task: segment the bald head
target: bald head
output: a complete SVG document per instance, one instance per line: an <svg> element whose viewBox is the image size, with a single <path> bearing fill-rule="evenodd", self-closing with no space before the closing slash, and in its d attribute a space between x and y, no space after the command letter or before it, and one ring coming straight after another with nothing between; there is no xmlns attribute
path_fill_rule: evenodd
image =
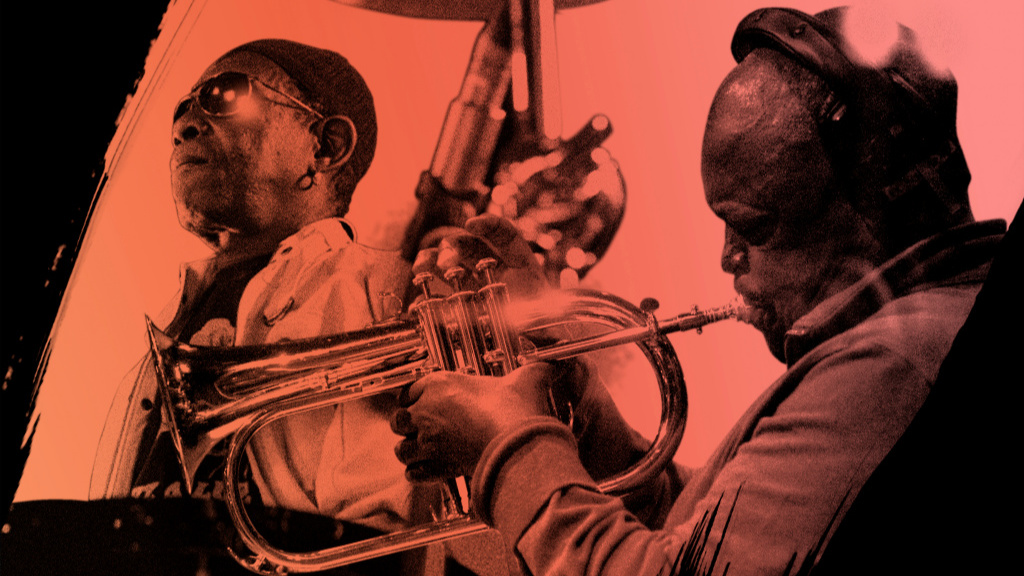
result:
<svg viewBox="0 0 1024 576"><path fill-rule="evenodd" d="M914 243L957 224L973 221L967 197L968 170L955 133L957 86L949 71L930 68L912 31L900 25L898 37L883 59L865 62L847 37L846 8L837 8L810 15L792 9L772 8L753 11L738 26L730 48L739 64L720 90L709 129L711 139L722 134L711 130L729 124L721 119L734 115L743 120L742 102L729 96L752 79L769 78L773 69L780 73L769 79L757 102L747 103L777 108L776 118L791 131L796 125L789 102L783 93L796 91L810 114L821 144L827 154L835 193L843 197L891 255ZM757 137L770 138L772 133L763 126L746 126ZM821 170L818 164L808 164L808 169ZM795 131L787 137L799 138Z"/></svg>
<svg viewBox="0 0 1024 576"><path fill-rule="evenodd" d="M834 99L822 80L777 52L763 49L752 52L725 79L714 99L704 139L702 170L707 203L726 225L721 267L734 276L736 290L755 311L753 324L763 332L772 354L783 360L785 334L795 321L823 300L843 290L884 258L870 231L841 192L826 133L833 111Z"/></svg>
<svg viewBox="0 0 1024 576"><path fill-rule="evenodd" d="M734 277L734 287L755 311L754 320L775 356L783 360L785 335L796 321L822 302L852 285L869 271L912 244L971 217L966 201L966 184L969 177L952 128L955 105L955 82L930 77L916 65L914 42L904 41L891 66L884 69L857 64L845 56L841 22L844 10L828 11L813 17L793 10L767 9L752 13L739 26L731 48L739 63L724 80L713 101L703 143L702 174L708 206L726 223L721 267ZM941 90L926 90L934 84Z"/></svg>
<svg viewBox="0 0 1024 576"><path fill-rule="evenodd" d="M705 133L702 163L702 173L709 205L739 201L773 212L781 222L797 223L820 212L824 204L836 200L831 155L821 134L821 126L833 97L819 78L776 51L761 49L752 53L727 76L715 97Z"/></svg>

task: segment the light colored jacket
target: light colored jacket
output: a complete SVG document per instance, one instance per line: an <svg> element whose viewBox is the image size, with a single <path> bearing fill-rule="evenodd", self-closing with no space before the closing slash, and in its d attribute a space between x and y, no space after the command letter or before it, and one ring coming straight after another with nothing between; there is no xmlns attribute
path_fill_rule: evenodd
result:
<svg viewBox="0 0 1024 576"><path fill-rule="evenodd" d="M265 505L316 513L387 531L427 522L438 495L436 487L411 485L404 478L404 467L393 454L399 438L392 433L388 421L395 397L383 395L300 414L262 428L248 445L253 476ZM231 341L237 345L258 344L348 332L385 320L410 303L401 301L409 284L409 265L395 252L376 250L354 242L340 220L330 219L311 224L281 243L267 266L246 285L238 310L238 326ZM168 468L174 464L172 454L157 447L165 425L159 415L155 372L148 354L122 382L109 414L94 465L89 498L181 496L179 482L158 481L140 485L138 475L148 459L163 458ZM499 534L491 530L405 555L403 573L439 575L451 572L500 576L519 573ZM209 286L217 272L233 262L221 259L188 264L183 267L181 299L157 324L179 330L190 303Z"/></svg>
<svg viewBox="0 0 1024 576"><path fill-rule="evenodd" d="M258 433L249 447L254 477L265 503L306 512L312 512L383 528L408 519L410 486L404 479L404 469L392 453L397 437L389 430L388 417L391 396L310 411L272 424ZM401 302L409 277L409 267L397 253L373 249L353 242L340 219L326 219L310 224L282 242L268 264L247 284L238 309L238 325L233 339L236 345L259 344L340 333L363 328L401 310ZM122 384L112 407L95 462L89 497L104 498L139 495L135 477L140 458L147 458L146 431L158 417L154 370L147 356ZM180 303L192 301L228 262L211 260L185 265ZM179 304L176 317L186 308Z"/></svg>

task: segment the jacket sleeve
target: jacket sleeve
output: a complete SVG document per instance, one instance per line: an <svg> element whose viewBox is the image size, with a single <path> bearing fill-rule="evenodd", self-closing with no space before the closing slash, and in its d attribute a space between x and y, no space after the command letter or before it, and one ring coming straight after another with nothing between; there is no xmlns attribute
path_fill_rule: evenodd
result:
<svg viewBox="0 0 1024 576"><path fill-rule="evenodd" d="M662 530L651 530L630 513L620 499L601 494L581 464L570 432L552 419L538 419L490 443L474 475L474 509L487 522L501 530L533 574L629 574L633 576L663 574L698 574L783 575L788 568L812 560L854 495L901 434L927 394L928 380L909 362L881 346L842 351L811 366L805 373L784 376L751 408L705 467L689 482L675 503L660 502L672 508Z"/></svg>
<svg viewBox="0 0 1024 576"><path fill-rule="evenodd" d="M622 499L602 494L579 460L575 441L569 429L553 418L535 418L517 430L494 441L488 446L474 475L471 489L474 511L487 523L497 528L515 548L518 556L532 574L657 574L661 567L669 564L672 550L678 550L681 536L671 531L652 531L627 509Z"/></svg>
<svg viewBox="0 0 1024 576"><path fill-rule="evenodd" d="M571 381L568 387L576 390L571 401L573 408L572 433L575 438L578 456L589 476L599 482L616 476L644 457L651 448L651 442L631 427L622 415L594 365L589 361L575 358L560 362L563 372L562 382ZM660 474L648 480L641 486L622 496L626 508L651 529L661 527L671 503L681 490L687 471L671 464Z"/></svg>
<svg viewBox="0 0 1024 576"><path fill-rule="evenodd" d="M98 446L90 482L89 499L100 499L126 497L130 495L135 481L157 437L162 421L157 391L156 379L151 354L146 354L124 378L119 386L111 405Z"/></svg>

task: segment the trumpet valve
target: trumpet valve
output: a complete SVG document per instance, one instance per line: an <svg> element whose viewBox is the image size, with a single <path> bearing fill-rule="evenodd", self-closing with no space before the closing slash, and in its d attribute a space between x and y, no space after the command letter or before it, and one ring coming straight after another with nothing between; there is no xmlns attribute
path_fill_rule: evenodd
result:
<svg viewBox="0 0 1024 576"><path fill-rule="evenodd" d="M428 272L424 272L416 275L412 280L413 284L421 290L423 295L427 299L431 299L432 296L429 285L434 276Z"/></svg>
<svg viewBox="0 0 1024 576"><path fill-rule="evenodd" d="M497 260L493 258L486 258L479 260L476 266L477 272L483 276L487 285L495 284L494 271L497 266Z"/></svg>
<svg viewBox="0 0 1024 576"><path fill-rule="evenodd" d="M461 283L466 274L466 270L464 268L456 266L447 270L444 275L445 280L451 284L455 292L461 292Z"/></svg>

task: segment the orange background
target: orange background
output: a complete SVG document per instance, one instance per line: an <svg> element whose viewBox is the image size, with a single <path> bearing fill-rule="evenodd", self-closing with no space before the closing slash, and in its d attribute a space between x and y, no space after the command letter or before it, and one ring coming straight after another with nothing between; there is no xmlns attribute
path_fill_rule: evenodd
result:
<svg viewBox="0 0 1024 576"><path fill-rule="evenodd" d="M415 207L412 193L420 171L428 167L447 106L458 89L480 23L418 20L365 11L326 0L209 0L172 6L152 51L138 93L131 99L108 157L109 180L97 206L56 327L53 352L38 404L41 420L16 500L86 497L93 458L108 406L120 379L144 353L143 315L159 315L177 290L179 262L206 257L209 250L178 227L169 191L170 117L173 106L210 62L239 43L262 37L290 38L342 52L364 75L376 99L380 131L376 160L357 191L350 216L365 244L395 248L396 236ZM732 298L731 279L717 267L722 227L703 203L698 156L706 114L717 85L733 65L728 46L736 23L763 1L606 0L600 4L561 12L556 18L564 135L574 133L593 113L607 113L615 129L605 146L620 164L628 188L626 219L606 256L584 283L637 301L650 295L658 298L666 315L691 307L721 305ZM924 1L851 2L863 17L864 55L875 53L893 29L883 24L894 18L916 29L935 62L949 67L960 81L959 135L973 174L972 197L977 218L1011 218L1024 194L1024 6L1017 1L985 3ZM747 326L730 323L709 327L703 336L690 333L672 336L688 379L690 419L677 462L700 464L743 410L784 368L769 355L759 334ZM644 433L651 434L658 410L641 366L629 361L607 379L627 418ZM812 13L834 4L807 0L789 5Z"/></svg>

